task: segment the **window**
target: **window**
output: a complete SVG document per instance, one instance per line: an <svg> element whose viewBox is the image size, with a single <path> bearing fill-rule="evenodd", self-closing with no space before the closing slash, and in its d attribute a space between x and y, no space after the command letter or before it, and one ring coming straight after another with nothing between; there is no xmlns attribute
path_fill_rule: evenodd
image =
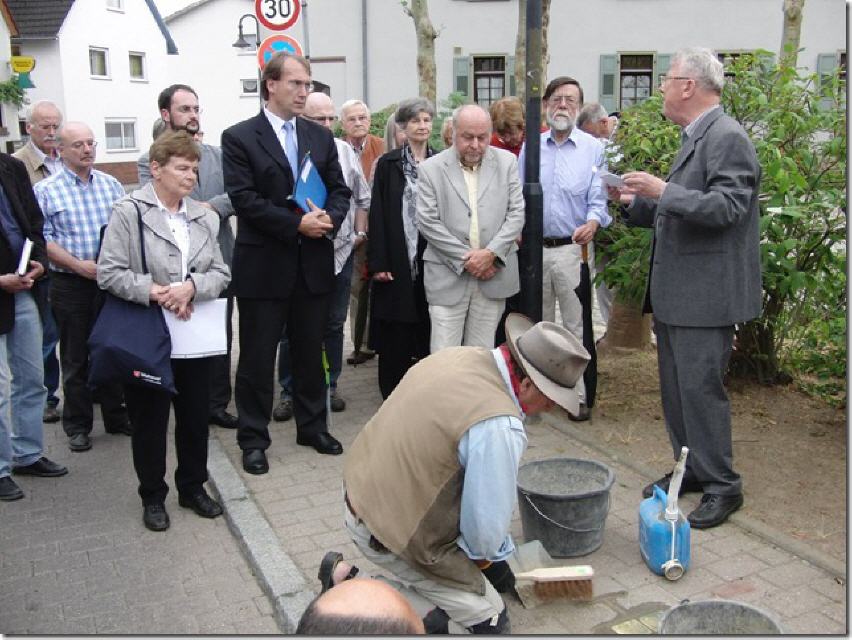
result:
<svg viewBox="0 0 852 640"><path fill-rule="evenodd" d="M650 54L623 54L620 58L620 110L623 110L635 104L639 104L650 97L653 89L654 65L654 56Z"/></svg>
<svg viewBox="0 0 852 640"><path fill-rule="evenodd" d="M129 71L131 80L146 80L146 74L145 53L131 52L129 54Z"/></svg>
<svg viewBox="0 0 852 640"><path fill-rule="evenodd" d="M506 60L504 56L494 56L490 57L473 57L474 85L474 102L487 109L494 102L505 95L506 77Z"/></svg>
<svg viewBox="0 0 852 640"><path fill-rule="evenodd" d="M116 11L124 11L124 0L106 0L106 5L108 9Z"/></svg>
<svg viewBox="0 0 852 640"><path fill-rule="evenodd" d="M717 52L717 56L719 60L723 64L726 81L734 78L733 72L729 71L730 66L745 52Z"/></svg>
<svg viewBox="0 0 852 640"><path fill-rule="evenodd" d="M89 50L90 74L92 77L101 78L109 78L108 49L102 48L90 47Z"/></svg>
<svg viewBox="0 0 852 640"><path fill-rule="evenodd" d="M844 52L840 52L839 56L840 78L845 84L846 79L847 61L847 55L845 51Z"/></svg>
<svg viewBox="0 0 852 640"><path fill-rule="evenodd" d="M136 150L137 146L136 141L135 120L119 120L106 120L105 127L107 151L117 151Z"/></svg>
<svg viewBox="0 0 852 640"><path fill-rule="evenodd" d="M258 81L257 77L252 79L242 79L241 82L242 95L251 95L256 96L258 93Z"/></svg>

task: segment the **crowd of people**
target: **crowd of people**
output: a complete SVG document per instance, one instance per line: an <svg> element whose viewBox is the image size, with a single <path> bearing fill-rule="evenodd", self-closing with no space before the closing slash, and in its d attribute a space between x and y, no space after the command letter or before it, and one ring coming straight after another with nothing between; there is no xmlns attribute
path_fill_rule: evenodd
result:
<svg viewBox="0 0 852 640"><path fill-rule="evenodd" d="M345 390L339 390L347 314L354 348L346 361L354 366L378 356L378 384L384 403L352 444L344 469L345 525L363 554L434 604L424 628L440 628L449 618L477 633L506 632L511 628L502 596L513 583L505 561L515 548L508 532L517 470L526 442L523 419L559 405L577 422L590 419L582 376L589 355L582 344L582 308L576 294L582 256L617 208L628 223L654 227L654 252L645 310L655 314L664 413L675 457L689 445L689 465L681 490L705 493L689 521L696 527L717 526L742 504L741 482L732 464L729 407L722 380L736 325L761 311L756 208L760 169L745 131L718 106L724 79L720 62L706 49L679 51L662 83L665 116L685 129L682 148L665 180L640 171L625 173L620 187L603 185L608 146L618 121L597 104L585 104L581 83L569 76L556 76L544 89L539 143L543 202L543 321L535 324L517 313L519 285L518 249L524 222L525 107L516 97L460 106L444 124L442 152L430 146L436 108L422 96L400 100L382 138L370 133L370 108L361 100L347 100L338 111L328 95L314 91L307 59L279 53L264 66L260 87L264 105L258 114L223 131L220 148L201 142L199 97L189 85L175 84L160 92L154 143L138 162L140 188L127 195L118 180L94 168L97 144L88 125L66 121L50 101L33 104L26 122L30 140L15 156L0 156L0 500L24 497L12 475L61 476L68 470L43 456L42 423L61 420L71 452L85 452L93 446L93 405L99 402L107 434L129 435L146 528L168 530L166 448L170 409L174 407L178 504L211 519L223 509L205 490L208 424L235 430L245 473L268 473L269 421L296 420L296 443L329 455L343 454L343 445L328 431L328 412L346 410ZM190 322L202 302L224 298L223 352L170 360L178 394L129 384L88 387L88 338L105 293L142 305L158 305L178 321ZM355 576L357 570L332 552L319 571L324 590ZM298 205L296 185L314 170L325 188L323 198ZM237 305L239 358L231 387L232 314ZM333 608L335 598L327 598L311 611ZM598 291L605 314L607 290ZM60 369L63 404L58 412ZM332 135L338 119L344 136Z"/></svg>

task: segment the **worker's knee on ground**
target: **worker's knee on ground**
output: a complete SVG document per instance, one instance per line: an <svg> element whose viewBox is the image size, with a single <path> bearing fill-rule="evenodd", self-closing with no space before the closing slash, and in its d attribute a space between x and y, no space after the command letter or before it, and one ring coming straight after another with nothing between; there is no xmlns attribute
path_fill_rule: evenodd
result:
<svg viewBox="0 0 852 640"><path fill-rule="evenodd" d="M483 621L468 628L472 634L486 634L490 635L501 634L511 634L511 626L508 613L508 608L504 606L503 611L498 615Z"/></svg>

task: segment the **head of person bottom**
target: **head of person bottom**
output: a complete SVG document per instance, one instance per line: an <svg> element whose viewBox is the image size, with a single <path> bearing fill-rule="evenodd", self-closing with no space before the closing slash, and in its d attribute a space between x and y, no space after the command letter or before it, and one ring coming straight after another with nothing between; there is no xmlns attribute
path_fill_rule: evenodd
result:
<svg viewBox="0 0 852 640"><path fill-rule="evenodd" d="M340 583L314 599L302 615L296 630L296 635L401 635L424 634L423 622L406 598L388 584L380 580L365 578L356 578Z"/></svg>

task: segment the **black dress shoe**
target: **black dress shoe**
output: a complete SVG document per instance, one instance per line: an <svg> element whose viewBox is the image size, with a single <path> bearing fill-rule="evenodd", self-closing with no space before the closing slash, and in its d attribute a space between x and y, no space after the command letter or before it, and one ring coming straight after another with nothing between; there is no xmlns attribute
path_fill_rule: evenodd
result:
<svg viewBox="0 0 852 640"><path fill-rule="evenodd" d="M272 415L273 419L277 422L287 421L293 417L293 403L291 398L283 398L274 409Z"/></svg>
<svg viewBox="0 0 852 640"><path fill-rule="evenodd" d="M332 412L341 412L345 410L346 406L346 402L341 397L337 395L337 390L331 391L330 406Z"/></svg>
<svg viewBox="0 0 852 640"><path fill-rule="evenodd" d="M133 434L133 428L129 418L125 418L124 420L113 425L107 426L105 423L105 431L109 434L120 434L130 436Z"/></svg>
<svg viewBox="0 0 852 640"><path fill-rule="evenodd" d="M7 501L17 500L23 498L24 493L11 477L7 476L0 478L0 500Z"/></svg>
<svg viewBox="0 0 852 640"><path fill-rule="evenodd" d="M45 457L41 457L40 459L30 465L14 467L12 469L12 473L18 475L29 475L41 477L57 477L66 475L68 472L67 468L51 461Z"/></svg>
<svg viewBox="0 0 852 640"><path fill-rule="evenodd" d="M223 513L223 508L218 502L214 500L201 488L200 492L188 496L180 495L178 501L180 506L192 509L197 515L207 518L215 518Z"/></svg>
<svg viewBox="0 0 852 640"><path fill-rule="evenodd" d="M143 521L147 529L154 531L164 531L170 527L170 520L163 503L155 503L144 505L143 517Z"/></svg>
<svg viewBox="0 0 852 640"><path fill-rule="evenodd" d="M297 444L303 446L311 446L318 452L322 454L339 455L343 453L343 446L332 436L326 432L322 432L314 435L303 437L297 435Z"/></svg>
<svg viewBox="0 0 852 640"><path fill-rule="evenodd" d="M46 404L43 413L43 423L54 423L59 422L61 417L56 406L50 404Z"/></svg>
<svg viewBox="0 0 852 640"><path fill-rule="evenodd" d="M269 469L268 462L264 450L260 449L248 449L243 451L242 456L242 462L244 470L248 473L258 475L267 473Z"/></svg>
<svg viewBox="0 0 852 640"><path fill-rule="evenodd" d="M367 361L375 357L375 352L369 351L354 351L347 359L348 364L357 366L358 364L362 364Z"/></svg>
<svg viewBox="0 0 852 640"><path fill-rule="evenodd" d="M700 529L714 527L720 525L733 513L743 505L743 494L727 495L704 493L698 507L687 516L692 527Z"/></svg>
<svg viewBox="0 0 852 640"><path fill-rule="evenodd" d="M653 495L653 489L654 485L659 486L664 492L668 493L672 474L668 472L665 476L656 481L645 486L642 492L642 496L647 499ZM703 492L702 484L696 480L684 477L681 484L679 492L679 496L692 492Z"/></svg>
<svg viewBox="0 0 852 640"><path fill-rule="evenodd" d="M213 424L228 429L237 429L239 424L237 417L229 413L225 410L221 410L210 415L208 420L209 424Z"/></svg>
<svg viewBox="0 0 852 640"><path fill-rule="evenodd" d="M71 451L80 452L89 450L92 446L91 441L88 435L84 433L78 433L69 437L69 447Z"/></svg>

